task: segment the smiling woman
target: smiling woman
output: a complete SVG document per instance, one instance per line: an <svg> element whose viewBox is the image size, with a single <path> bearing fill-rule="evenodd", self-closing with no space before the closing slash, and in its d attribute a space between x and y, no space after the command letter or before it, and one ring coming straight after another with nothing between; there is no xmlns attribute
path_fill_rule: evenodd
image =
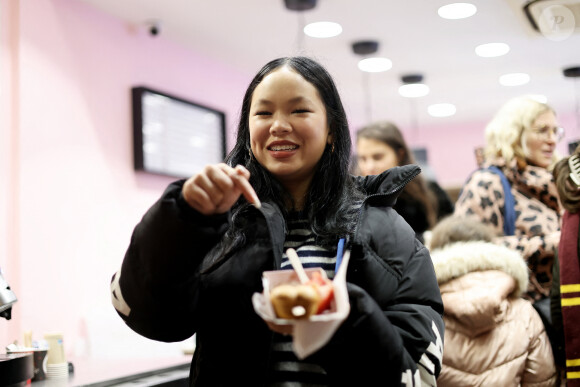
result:
<svg viewBox="0 0 580 387"><path fill-rule="evenodd" d="M208 165L203 171L169 186L136 227L121 270L115 274L111 287L113 302L120 315L134 331L155 340L174 341L196 335L196 350L192 365L190 386L231 385L374 385L378 379L386 385L433 386L440 371L442 351L442 303L428 250L415 238L414 232L392 207L405 185L419 174L419 167L409 165L392 169L377 176L362 178L349 175L351 140L347 117L332 77L320 64L306 57L279 58L266 64L250 83L243 99L236 143L225 163ZM339 269L346 270L346 288L350 305L348 315L326 344L308 357L299 358L292 341L295 326L287 321L263 321L253 309L252 296L263 291L263 272L291 268L287 252L295 250L302 267L321 269L332 280L344 249L350 251Z"/></svg>
<svg viewBox="0 0 580 387"><path fill-rule="evenodd" d="M294 70L283 67L266 76L254 91L251 104L249 122L252 152L257 161L279 181L291 195L298 208L302 208L305 195L315 172L315 167L319 161L327 145L331 144L332 140L327 123L325 107L315 87Z"/></svg>

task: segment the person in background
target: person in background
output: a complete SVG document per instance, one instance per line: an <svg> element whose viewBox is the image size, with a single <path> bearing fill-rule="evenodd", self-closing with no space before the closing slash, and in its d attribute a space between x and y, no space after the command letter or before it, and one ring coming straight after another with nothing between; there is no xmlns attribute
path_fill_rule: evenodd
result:
<svg viewBox="0 0 580 387"><path fill-rule="evenodd" d="M571 156L560 160L554 168L553 174L558 190L560 201L565 210L562 218L561 235L557 258L554 265L553 276L551 312L553 325L556 334L558 345L555 355L556 361L562 371L562 378L568 387L575 387L580 386L580 323L580 304L577 297L580 290L580 235L580 147L577 147Z"/></svg>
<svg viewBox="0 0 580 387"><path fill-rule="evenodd" d="M122 319L140 335L159 341L181 341L196 334L196 347L189 381L192 386L339 385L374 385L435 386L441 363L443 340L442 303L428 250L417 240L408 224L390 207L405 184L421 172L417 166L400 167L370 178L354 177L348 173L351 145L347 117L331 75L317 62L305 57L278 58L266 64L253 78L243 98L236 143L223 164L209 165L189 179L172 183L135 228L121 268L111 280L112 302ZM262 292L263 271L292 268L285 253L290 246L297 251L304 267L321 267L333 278L339 239L343 239L351 253L346 276L351 312L326 345L301 361L292 352L292 324L266 323L253 311L252 294Z"/></svg>
<svg viewBox="0 0 580 387"><path fill-rule="evenodd" d="M393 167L414 164L415 160L406 143L401 132L395 124L386 120L368 125L358 130L356 148L359 173L364 176L377 175L386 170ZM444 190L433 180L427 181L420 175L406 185L404 189L400 194L394 207L397 212L407 221L422 242L424 233L432 228L439 219L453 212L453 204Z"/></svg>
<svg viewBox="0 0 580 387"><path fill-rule="evenodd" d="M560 237L560 208L557 192L550 169L558 159L556 144L563 138L563 129L559 126L554 110L549 106L526 96L522 96L510 100L503 105L485 128L484 167L473 172L464 185L455 204L455 214L459 216L476 216L483 222L492 226L499 236L494 240L520 252L529 268L530 277L529 286L524 296L533 302L548 300L552 279L552 268L554 257ZM514 201L513 208L504 208L507 197L504 191L500 176L488 169L489 165L497 167L507 178ZM505 212L510 210L515 214L514 235L504 235L504 224L509 225L504 216Z"/></svg>
<svg viewBox="0 0 580 387"><path fill-rule="evenodd" d="M482 223L476 218L462 218L451 216L442 220L434 227L429 245L444 305L445 340L442 370L438 379L438 387L473 386L547 386L554 386L556 381L556 371L550 343L542 321L530 302L519 296L527 291L528 281L527 266L518 252L492 242L495 235L491 227Z"/></svg>

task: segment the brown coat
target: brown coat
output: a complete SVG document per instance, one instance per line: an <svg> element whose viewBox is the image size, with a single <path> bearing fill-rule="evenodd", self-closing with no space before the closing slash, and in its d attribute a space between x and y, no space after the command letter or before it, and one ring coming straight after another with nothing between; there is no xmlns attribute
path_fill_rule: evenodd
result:
<svg viewBox="0 0 580 387"><path fill-rule="evenodd" d="M526 266L520 254L503 246L479 242L459 242L431 252L445 308L445 325L443 367L437 383L439 387L496 386L555 386L556 372L551 347L542 322L530 302L518 297L527 287L528 282Z"/></svg>
<svg viewBox="0 0 580 387"><path fill-rule="evenodd" d="M537 300L548 295L551 287L553 262L560 236L560 209L557 192L551 173L544 168L529 166L518 170L515 159L508 167L503 168L503 161L497 160L496 165L503 170L511 185L511 191L515 199L516 227L515 235L498 238L496 242L520 251L530 270L529 285L526 297L531 300ZM498 235L503 235L503 210L505 197L499 176L487 170L479 170L474 172L464 186L455 206L455 215L463 216L474 215L484 222L493 226Z"/></svg>

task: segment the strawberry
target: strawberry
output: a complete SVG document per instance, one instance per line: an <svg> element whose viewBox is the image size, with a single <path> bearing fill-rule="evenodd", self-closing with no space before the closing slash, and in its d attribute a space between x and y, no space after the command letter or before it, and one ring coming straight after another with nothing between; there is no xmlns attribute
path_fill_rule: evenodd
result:
<svg viewBox="0 0 580 387"><path fill-rule="evenodd" d="M322 277L322 275L318 272L313 272L311 276L310 281L306 284L308 284L315 288L318 293L320 297L320 302L317 309L316 314L319 314L330 308L330 305L333 298L333 286L331 281Z"/></svg>

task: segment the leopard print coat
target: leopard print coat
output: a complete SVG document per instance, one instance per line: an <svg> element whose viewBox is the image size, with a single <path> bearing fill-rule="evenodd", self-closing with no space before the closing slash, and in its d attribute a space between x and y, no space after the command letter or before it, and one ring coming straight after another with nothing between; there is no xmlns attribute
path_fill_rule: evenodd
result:
<svg viewBox="0 0 580 387"><path fill-rule="evenodd" d="M544 168L527 165L522 169L518 168L516 160L507 165L500 159L484 166L495 165L502 170L510 182L515 202L516 222L515 235L498 237L495 242L517 250L522 254L528 265L530 281L527 294L523 296L533 302L549 295L552 279L552 267L560 236L561 210L556 187L551 173ZM471 175L463 187L455 207L455 214L461 216L477 215L483 222L493 226L498 235L503 235L503 208L505 200L500 177L492 172L481 168Z"/></svg>

